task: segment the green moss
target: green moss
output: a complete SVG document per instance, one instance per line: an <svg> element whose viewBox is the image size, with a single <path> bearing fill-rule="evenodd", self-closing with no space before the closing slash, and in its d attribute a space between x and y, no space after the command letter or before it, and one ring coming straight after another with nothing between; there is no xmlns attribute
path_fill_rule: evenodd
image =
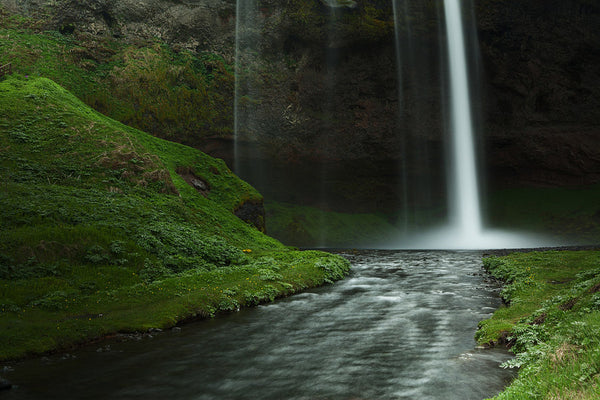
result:
<svg viewBox="0 0 600 400"><path fill-rule="evenodd" d="M233 310L340 278L348 271L348 263L339 257L319 252L294 252L235 217L232 211L246 200L260 201L262 197L252 187L235 176L222 162L191 148L159 139L110 119L92 110L71 94L49 79L24 77L16 75L0 81L0 327L0 359L15 358L61 348L117 331L129 331L171 326L181 320ZM210 188L209 193L199 193L178 174L181 170L192 173L206 182Z"/></svg>
<svg viewBox="0 0 600 400"><path fill-rule="evenodd" d="M505 257L484 259L484 265L494 276L507 282L502 295L509 305L496 311L491 319L482 322L476 338L483 343L498 341L503 338L511 344L511 350L516 353L516 358L506 363L505 367L520 367L518 378L502 393L495 399L538 399L559 398L598 399L600 378L600 251L552 251L548 252L516 253Z"/></svg>
<svg viewBox="0 0 600 400"><path fill-rule="evenodd" d="M392 9L390 1L339 1L339 6L332 8L336 10L334 14L321 1L311 0L291 0L286 7L286 17L289 21L288 31L306 40L317 41L322 41L328 36L332 36L351 39L353 43L362 42L387 42L393 39L394 26Z"/></svg>
<svg viewBox="0 0 600 400"><path fill-rule="evenodd" d="M327 238L327 247L350 247L355 246L370 247L389 242L389 238L399 236L400 232L383 215L373 214L354 214L324 211L316 208L296 205L286 203L266 202L265 206L267 217L267 232L287 244L296 246L313 247L322 245L322 238Z"/></svg>
<svg viewBox="0 0 600 400"><path fill-rule="evenodd" d="M0 62L12 62L14 72L24 75L48 77L59 83L96 110L122 122L157 136L192 145L198 143L201 137L232 134L233 125L233 88L234 84L233 67L225 62L223 58L211 53L195 55L185 51L176 52L160 43L148 42L129 43L112 38L78 33L64 35L54 31L45 31L41 21L10 15L0 7Z"/></svg>
<svg viewBox="0 0 600 400"><path fill-rule="evenodd" d="M572 188L517 188L498 191L489 196L489 214L490 225L515 229L519 228L538 231L552 234L559 238L569 237L580 243L596 243L600 237L600 185L586 187Z"/></svg>

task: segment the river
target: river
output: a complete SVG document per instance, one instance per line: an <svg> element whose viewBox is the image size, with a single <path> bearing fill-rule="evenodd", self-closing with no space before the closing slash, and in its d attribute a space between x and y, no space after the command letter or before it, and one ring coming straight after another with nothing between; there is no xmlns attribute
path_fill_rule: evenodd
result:
<svg viewBox="0 0 600 400"><path fill-rule="evenodd" d="M488 317L499 306L498 287L481 268L481 252L417 251L341 251L353 264L351 275L343 281L261 306L203 321L187 324L178 329L140 337L136 340L108 341L85 347L71 353L14 363L2 373L16 386L1 395L2 399L100 399L289 400L430 399L457 400L482 399L498 393L512 377L511 372L498 366L511 356L500 349L477 349L474 337L478 321Z"/></svg>

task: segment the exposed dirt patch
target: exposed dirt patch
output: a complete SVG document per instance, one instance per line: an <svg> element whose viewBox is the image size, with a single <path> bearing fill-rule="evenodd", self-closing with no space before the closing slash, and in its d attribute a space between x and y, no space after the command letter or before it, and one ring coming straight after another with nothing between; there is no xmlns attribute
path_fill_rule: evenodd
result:
<svg viewBox="0 0 600 400"><path fill-rule="evenodd" d="M559 309L566 311L571 310L577 302L578 300L577 298L573 298L573 299L559 305Z"/></svg>
<svg viewBox="0 0 600 400"><path fill-rule="evenodd" d="M555 366L558 367L562 366L568 363L577 358L577 352L579 349L578 347L569 343L565 342L557 348L555 352L550 354L550 358Z"/></svg>
<svg viewBox="0 0 600 400"><path fill-rule="evenodd" d="M502 331L504 332L500 332L498 340L496 342L492 343L492 346L497 345L503 345L507 348L509 349L514 345L515 341L515 339L511 337L511 333L508 331Z"/></svg>
<svg viewBox="0 0 600 400"><path fill-rule="evenodd" d="M208 182L194 173L190 167L180 167L175 170L185 181L197 191L201 194L206 197L210 191L210 186Z"/></svg>
<svg viewBox="0 0 600 400"><path fill-rule="evenodd" d="M140 186L147 186L151 183L160 183L160 192L171 194L179 194L172 181L169 173L162 164L158 156L146 153L142 154L132 150L124 144L111 151L103 154L96 164L116 171L121 171L121 178ZM112 192L119 192L119 188L111 187L107 189Z"/></svg>
<svg viewBox="0 0 600 400"><path fill-rule="evenodd" d="M246 222L256 227L260 232L266 233L265 218L265 213L264 204L262 200L260 201L246 201L235 210L234 213L237 217Z"/></svg>
<svg viewBox="0 0 600 400"><path fill-rule="evenodd" d="M544 323L546 319L547 316L546 313L542 313L542 314L538 316L532 321L531 325L540 325Z"/></svg>

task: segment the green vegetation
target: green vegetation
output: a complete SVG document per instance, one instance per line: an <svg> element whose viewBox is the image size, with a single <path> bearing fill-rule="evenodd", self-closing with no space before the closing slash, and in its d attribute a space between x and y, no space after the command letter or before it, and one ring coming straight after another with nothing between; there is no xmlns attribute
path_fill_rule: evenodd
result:
<svg viewBox="0 0 600 400"><path fill-rule="evenodd" d="M76 30L71 34L62 34L56 31L45 31L43 21L8 14L0 6L0 64L12 62L14 71L25 76L50 78L98 111L119 121L154 135L190 145L198 144L201 137L232 134L233 125L233 90L234 84L233 67L216 54L208 53L194 55L185 50L175 51L157 42L141 42L131 43L113 38L81 33Z"/></svg>
<svg viewBox="0 0 600 400"><path fill-rule="evenodd" d="M233 211L246 201L262 201L260 194L233 174L223 163L189 147L165 141L121 124L94 111L51 80L15 75L0 81L0 327L0 361L62 348L117 331L135 331L168 327L188 318L211 316L220 311L230 311L341 278L350 266L344 259L326 253L293 251L234 216ZM207 189L200 191L186 182L180 174L193 176L205 183Z"/></svg>
<svg viewBox="0 0 600 400"><path fill-rule="evenodd" d="M388 242L390 237L397 237L401 234L398 229L391 225L385 216L377 214L354 214L325 211L316 208L305 206L299 206L287 203L266 202L265 206L267 217L267 233L287 244L306 247L319 247L322 238L326 237L328 247L343 247L354 246L369 247Z"/></svg>
<svg viewBox="0 0 600 400"><path fill-rule="evenodd" d="M286 18L290 21L289 31L297 34L304 39L315 40L321 40L328 35L339 34L340 37L353 37L355 41L375 42L380 41L385 42L390 40L393 36L394 26L392 9L389 1L382 0L360 1L351 1L343 0L335 1L340 5L332 7L339 10L334 14L327 10L320 2L312 0L291 0L286 7Z"/></svg>
<svg viewBox="0 0 600 400"><path fill-rule="evenodd" d="M505 367L520 367L518 378L502 393L494 399L500 400L553 399L600 399L600 253L596 251L551 251L547 252L517 253L504 257L493 257L484 259L484 265L492 275L507 283L501 294L509 306L498 309L490 319L481 322L477 337L479 343L491 343L508 342L517 358L507 362Z"/></svg>
<svg viewBox="0 0 600 400"><path fill-rule="evenodd" d="M571 188L520 188L508 189L494 193L489 197L489 209L490 223L494 226L515 229L519 228L553 234L558 238L570 237L580 243L596 243L600 238L600 185L591 187Z"/></svg>

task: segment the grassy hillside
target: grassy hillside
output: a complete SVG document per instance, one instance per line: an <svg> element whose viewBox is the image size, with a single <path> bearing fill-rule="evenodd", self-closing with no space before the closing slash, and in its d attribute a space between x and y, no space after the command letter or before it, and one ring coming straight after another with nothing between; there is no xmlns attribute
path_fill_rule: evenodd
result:
<svg viewBox="0 0 600 400"><path fill-rule="evenodd" d="M579 243L597 243L600 239L600 185L584 187L554 188L514 188L495 192L489 196L488 213L489 223L496 227L507 229L521 229L542 232L558 239L567 238Z"/></svg>
<svg viewBox="0 0 600 400"><path fill-rule="evenodd" d="M232 310L342 277L349 267L345 260L323 253L290 251L281 244L234 216L232 210L247 201L260 201L261 197L253 188L233 175L223 162L188 147L162 140L123 125L94 111L51 80L12 75L0 83L0 360L59 348L117 331L129 331L170 326L186 318L211 315L220 310ZM190 177L202 183L200 190L188 183Z"/></svg>
<svg viewBox="0 0 600 400"><path fill-rule="evenodd" d="M211 53L194 54L184 51L176 51L159 42L145 41L135 42L77 32L61 34L57 31L47 31L44 21L10 14L0 6L0 64L11 62L15 72L32 77L46 77L55 81L98 111L128 125L160 137L191 145L198 143L201 136L227 135L233 132L233 91L234 83L233 68L221 56Z"/></svg>
<svg viewBox="0 0 600 400"><path fill-rule="evenodd" d="M401 236L401 231L392 225L384 215L378 214L354 214L325 211L312 207L267 201L265 205L266 211L267 233L287 244L306 247L319 247L324 245L331 248L358 247L368 248L377 246L390 241L389 237L397 237Z"/></svg>
<svg viewBox="0 0 600 400"><path fill-rule="evenodd" d="M520 367L518 378L502 393L494 399L500 400L567 399L594 400L600 398L600 251L551 251L547 252L518 253L499 258L494 257L485 259L484 264L491 274L507 283L501 294L509 306L498 309L489 320L481 321L477 337L481 343L498 342L508 343L516 358L508 362L506 367Z"/></svg>

